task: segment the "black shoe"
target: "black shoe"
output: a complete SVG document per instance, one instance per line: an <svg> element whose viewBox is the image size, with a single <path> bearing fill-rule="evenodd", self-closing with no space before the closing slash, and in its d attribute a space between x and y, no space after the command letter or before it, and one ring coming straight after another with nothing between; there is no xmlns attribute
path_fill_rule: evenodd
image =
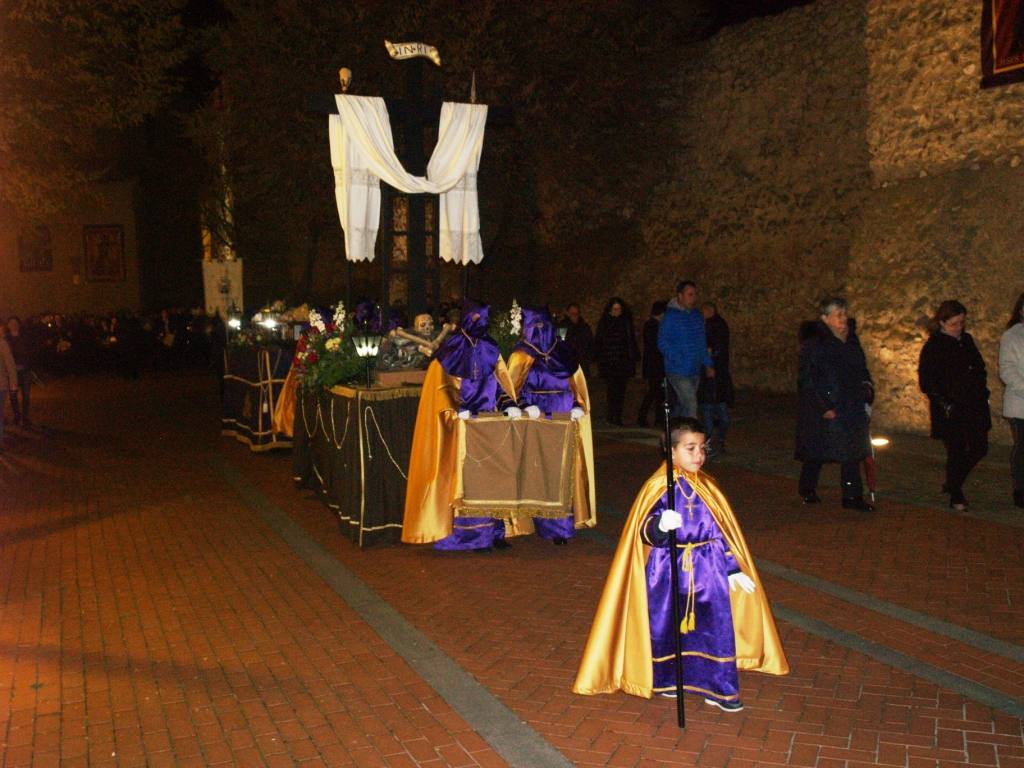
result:
<svg viewBox="0 0 1024 768"><path fill-rule="evenodd" d="M738 712L743 710L743 704L738 700L729 702L721 701L709 698L705 698L705 702L721 709L726 712L733 713Z"/></svg>
<svg viewBox="0 0 1024 768"><path fill-rule="evenodd" d="M552 539L554 545L559 546L565 545L568 543L568 539L564 537L559 536Z"/></svg>
<svg viewBox="0 0 1024 768"><path fill-rule="evenodd" d="M820 497L814 492L806 494L800 494L804 505L818 504L822 501Z"/></svg>
<svg viewBox="0 0 1024 768"><path fill-rule="evenodd" d="M957 491L951 492L950 497L949 507L955 511L961 512L966 510L968 506L968 502L961 489Z"/></svg>
<svg viewBox="0 0 1024 768"><path fill-rule="evenodd" d="M1020 508L1024 508L1024 491L1015 490L1013 493L1013 502L1016 507Z"/></svg>
<svg viewBox="0 0 1024 768"><path fill-rule="evenodd" d="M866 512L871 512L875 510L874 506L862 497L857 497L849 499L844 498L842 501L842 507L845 509L851 509Z"/></svg>
<svg viewBox="0 0 1024 768"><path fill-rule="evenodd" d="M511 548L511 544L503 538L493 540L493 549L507 549Z"/></svg>

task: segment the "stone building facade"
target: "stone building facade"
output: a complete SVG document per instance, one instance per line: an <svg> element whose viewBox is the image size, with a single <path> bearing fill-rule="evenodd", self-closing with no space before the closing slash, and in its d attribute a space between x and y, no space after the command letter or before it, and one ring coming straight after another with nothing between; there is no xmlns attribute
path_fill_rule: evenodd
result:
<svg viewBox="0 0 1024 768"><path fill-rule="evenodd" d="M886 429L925 430L928 411L916 385L917 356L926 336L927 316L942 299L959 298L969 309L968 324L987 360L994 413L999 414L998 341L1015 297L1024 289L1024 84L980 91L978 40L981 3L938 0L820 0L723 31L685 54L678 89L678 145L668 149L674 180L653 190L647 209L640 214L636 247L593 277L585 313L594 321L606 296L617 292L640 308L670 293L677 278L696 279L705 298L714 298L733 329L733 374L740 386L791 392L795 387L798 324L814 317L817 298L831 292L848 296L877 384L876 424Z"/></svg>

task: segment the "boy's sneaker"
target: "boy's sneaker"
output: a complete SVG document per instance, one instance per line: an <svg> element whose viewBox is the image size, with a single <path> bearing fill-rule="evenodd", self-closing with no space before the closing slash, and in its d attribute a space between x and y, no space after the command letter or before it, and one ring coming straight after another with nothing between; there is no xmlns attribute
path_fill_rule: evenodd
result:
<svg viewBox="0 0 1024 768"><path fill-rule="evenodd" d="M738 700L727 702L709 698L705 698L705 702L721 709L726 712L734 713L743 710L743 704Z"/></svg>
<svg viewBox="0 0 1024 768"><path fill-rule="evenodd" d="M677 698L677 693L674 691L665 691L657 693L659 697L671 698L673 699Z"/></svg>

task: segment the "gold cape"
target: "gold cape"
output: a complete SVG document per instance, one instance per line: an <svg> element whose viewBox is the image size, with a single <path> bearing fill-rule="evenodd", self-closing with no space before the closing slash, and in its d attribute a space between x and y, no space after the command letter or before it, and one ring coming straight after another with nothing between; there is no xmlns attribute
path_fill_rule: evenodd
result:
<svg viewBox="0 0 1024 768"><path fill-rule="evenodd" d="M461 379L446 373L437 360L433 360L428 367L421 391L409 461L406 497L401 540L405 543L428 543L440 540L451 534L453 527L451 505L458 468L458 443L455 433L455 421L459 404ZM504 361L499 355L494 372L500 388L514 401L515 391Z"/></svg>
<svg viewBox="0 0 1024 768"><path fill-rule="evenodd" d="M578 422L579 429L576 445L577 460L574 466L573 494L574 508L574 524L576 528L592 527L596 526L596 499L594 473L593 444L589 394L585 376L579 366L569 382L575 401L584 410L584 415ZM522 351L513 351L509 358L508 369L515 392L520 392L534 361L534 357ZM532 517L516 517L506 523L506 537L534 533Z"/></svg>
<svg viewBox="0 0 1024 768"><path fill-rule="evenodd" d="M298 377L293 366L289 371L277 399L272 416L272 427L275 433L279 433L290 437L294 437L294 423L297 398Z"/></svg>
<svg viewBox="0 0 1024 768"><path fill-rule="evenodd" d="M577 694L611 693L617 690L648 698L652 697L653 671L645 570L650 549L641 542L640 529L646 516L667 488L666 469L663 465L646 481L635 499L614 556L573 688ZM683 472L683 475L704 501L722 532L741 570L754 581L756 588L752 594L739 589L730 592L738 668L779 675L788 674L789 668L762 584L737 521L726 499L707 474Z"/></svg>

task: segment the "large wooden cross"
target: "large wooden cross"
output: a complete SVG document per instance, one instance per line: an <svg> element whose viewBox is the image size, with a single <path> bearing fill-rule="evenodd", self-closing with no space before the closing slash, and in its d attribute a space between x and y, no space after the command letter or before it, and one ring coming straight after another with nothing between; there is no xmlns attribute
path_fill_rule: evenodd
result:
<svg viewBox="0 0 1024 768"><path fill-rule="evenodd" d="M422 194L405 194L383 183L381 232L383 236L382 289L380 302L386 318L390 303L391 258L394 240L393 199L403 196L408 198L407 243L407 310L410 321L417 314L426 311L432 300L435 313L441 300L439 270L434 268L428 297L427 274L427 242L428 238L426 197ZM393 129L399 128L402 139L399 158L408 173L425 176L428 153L424 147L425 129L436 124L440 114L442 99L425 99L423 89L424 69L427 63L423 58L411 58L400 62L406 69L405 97L401 99L386 99L386 105ZM488 105L487 129L512 124L513 110L506 105ZM333 94L310 97L310 108L318 114L335 114L337 109ZM434 226L428 235L434 238L433 256L437 259L438 249L436 238L439 215L435 198L434 205ZM351 305L351 296L347 296L347 305Z"/></svg>

